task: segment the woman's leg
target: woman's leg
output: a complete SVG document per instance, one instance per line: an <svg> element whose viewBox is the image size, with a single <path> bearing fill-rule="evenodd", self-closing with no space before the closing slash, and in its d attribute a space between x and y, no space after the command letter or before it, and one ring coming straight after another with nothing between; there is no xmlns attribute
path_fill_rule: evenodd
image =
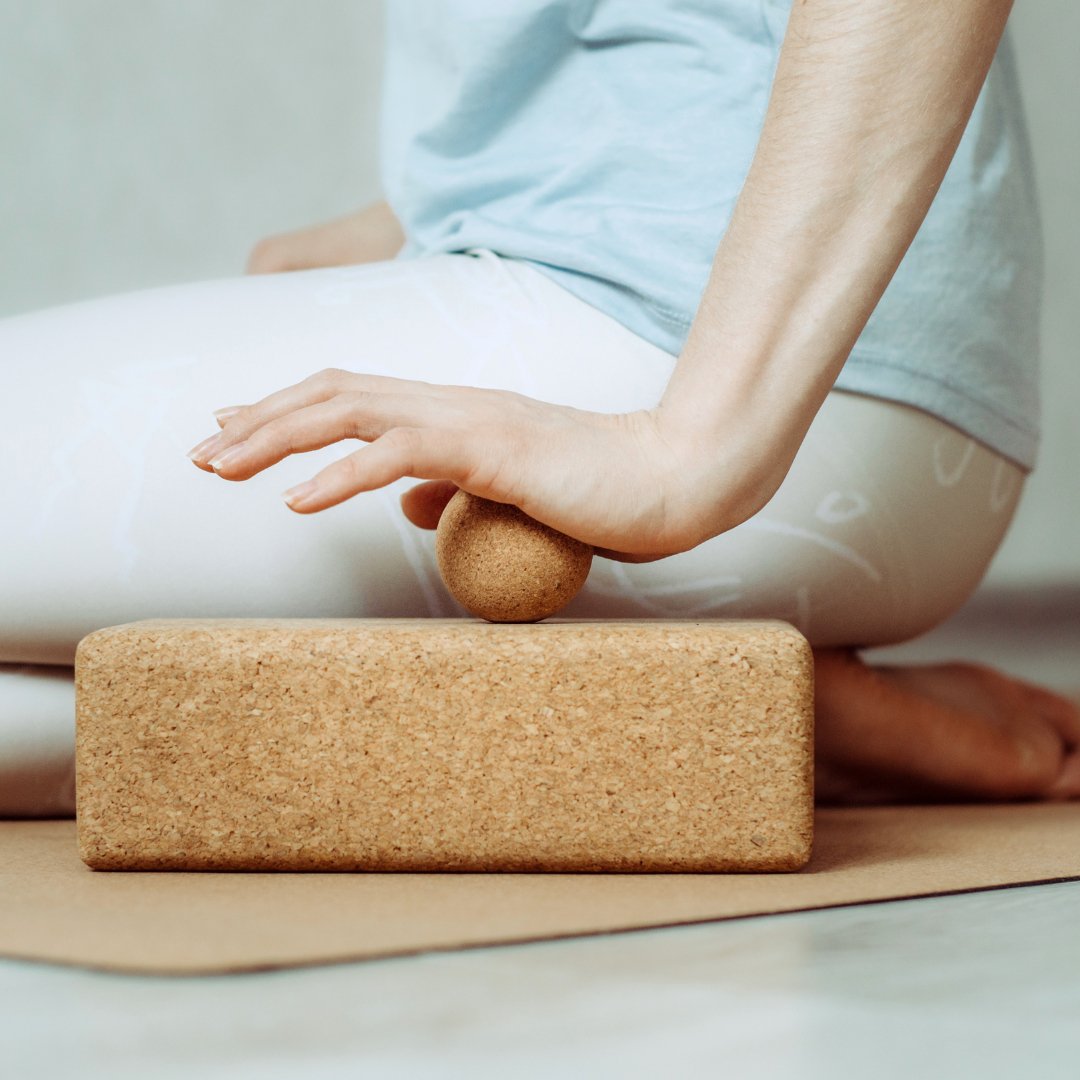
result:
<svg viewBox="0 0 1080 1080"><path fill-rule="evenodd" d="M868 667L854 650L907 640L929 630L957 610L977 586L1004 537L1019 500L1024 479L1020 468L937 418L905 405L834 391L821 409L785 482L766 508L746 523L685 553L647 565L597 561L584 590L562 614L581 617L781 617L799 626L816 648L818 792L825 800L858 802L949 798L1080 797L1080 713L1075 702L979 665L957 663L917 667ZM430 527L437 520L442 494L432 490L427 508L416 498L414 517Z"/></svg>
<svg viewBox="0 0 1080 1080"><path fill-rule="evenodd" d="M674 360L522 264L481 253L221 281L134 293L0 322L0 423L13 439L17 467L0 477L7 521L0 543L0 663L70 665L78 639L97 627L153 616L464 615L440 584L432 535L405 522L397 498L416 482L405 479L308 518L290 513L277 494L352 448L333 447L291 458L240 486L206 475L186 460L185 450L214 427L210 409L252 401L327 366L440 382L500 387L583 408L623 412L659 401ZM830 647L879 644L911 636L947 615L975 585L1003 534L1019 491L1004 465L951 429L917 411L836 392L820 413L788 479L761 515L691 551L652 564L598 562L566 616L779 616L800 625L825 658ZM52 707L55 736L44 737L45 681L34 705L26 704L34 676L21 671L18 695L0 684L0 739L33 723L45 746L70 737L70 708ZM826 685L860 687L819 664Z"/></svg>
<svg viewBox="0 0 1080 1080"><path fill-rule="evenodd" d="M74 736L75 732L74 687L70 666L0 665L0 817L51 817L72 815L75 803Z"/></svg>
<svg viewBox="0 0 1080 1080"><path fill-rule="evenodd" d="M0 425L10 457L0 476L0 763L0 815L71 812L72 665L77 641L96 628L150 616L465 616L443 587L435 562L433 537L404 519L398 497L417 481L405 479L311 517L290 512L278 494L354 448L340 445L290 458L241 485L200 472L185 456L189 446L216 429L211 409L252 401L329 366L436 382L505 388L580 407L619 412L657 401L668 377L669 358L534 273L512 273L504 260L481 253L238 278L132 293L42 311L0 322Z"/></svg>
<svg viewBox="0 0 1080 1080"><path fill-rule="evenodd" d="M835 390L822 406L787 477L768 505L749 521L688 551L654 563L630 564L604 561L595 567L586 587L565 613L600 617L637 616L780 617L796 625L816 647L871 647L907 640L933 627L961 606L978 584L1005 535L1022 491L1023 473L1016 466L935 417L906 405Z"/></svg>

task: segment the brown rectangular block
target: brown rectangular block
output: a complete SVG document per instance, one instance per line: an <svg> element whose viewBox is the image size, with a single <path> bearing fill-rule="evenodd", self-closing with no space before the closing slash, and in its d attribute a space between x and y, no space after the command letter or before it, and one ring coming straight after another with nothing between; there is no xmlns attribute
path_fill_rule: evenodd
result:
<svg viewBox="0 0 1080 1080"><path fill-rule="evenodd" d="M97 869L636 871L796 870L810 858L813 815L813 664L809 644L794 628L780 621L551 619L537 624L495 624L473 619L150 619L106 628L83 637L76 652L77 806L80 855Z"/></svg>

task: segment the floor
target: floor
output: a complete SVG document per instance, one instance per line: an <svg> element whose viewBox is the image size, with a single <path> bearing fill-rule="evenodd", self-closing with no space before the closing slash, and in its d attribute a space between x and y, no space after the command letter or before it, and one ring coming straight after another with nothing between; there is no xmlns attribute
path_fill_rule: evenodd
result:
<svg viewBox="0 0 1080 1080"><path fill-rule="evenodd" d="M283 972L181 979L124 976L0 961L4 1074L9 1077L152 1078L404 1077L663 1076L942 1078L1076 1078L1080 1059L1080 881L642 932Z"/></svg>
<svg viewBox="0 0 1080 1080"><path fill-rule="evenodd" d="M0 1043L4 1077L156 1078L401 1077L666 1076L940 1078L1067 1078L1080 1076L1080 881L613 935L270 973L178 979L115 975L0 959ZM1080 595L1060 592L1032 604L986 599L922 641L880 655L899 662L965 655L1065 690L1080 686Z"/></svg>

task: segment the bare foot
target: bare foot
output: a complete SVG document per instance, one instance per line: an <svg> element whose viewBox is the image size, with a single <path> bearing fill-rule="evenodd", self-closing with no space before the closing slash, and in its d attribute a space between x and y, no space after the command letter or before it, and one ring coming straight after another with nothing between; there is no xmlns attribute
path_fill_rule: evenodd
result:
<svg viewBox="0 0 1080 1080"><path fill-rule="evenodd" d="M815 649L817 794L821 803L846 804L1080 798L1080 707L1065 698L980 664L954 663L915 667L868 667L850 650Z"/></svg>

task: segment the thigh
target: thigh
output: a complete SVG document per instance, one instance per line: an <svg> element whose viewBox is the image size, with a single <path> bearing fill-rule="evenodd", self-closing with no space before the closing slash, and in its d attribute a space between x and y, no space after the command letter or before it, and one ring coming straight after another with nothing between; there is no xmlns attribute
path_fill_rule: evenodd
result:
<svg viewBox="0 0 1080 1080"><path fill-rule="evenodd" d="M464 615L441 584L433 555L434 535L411 525L400 512L399 496L415 480L405 479L315 515L300 516L287 509L279 494L355 447L341 444L290 458L240 485L195 469L184 453L215 428L212 409L253 401L328 366L435 382L504 388L583 408L622 412L657 402L674 360L533 270L482 249L472 253L212 281L140 291L0 320L0 426L10 453L0 476L0 661L70 665L78 639L98 627L149 617L206 616L349 616Z"/></svg>
<svg viewBox="0 0 1080 1080"><path fill-rule="evenodd" d="M75 811L75 768L74 753L75 729L74 684L70 667L0 664L0 818L68 816Z"/></svg>
<svg viewBox="0 0 1080 1080"><path fill-rule="evenodd" d="M71 664L79 637L103 625L161 616L464 616L437 575L433 533L416 529L400 514L399 494L414 482L407 478L308 518L288 511L278 494L352 448L339 446L292 457L241 485L195 470L184 451L214 428L211 409L252 401L327 366L440 382L505 388L582 408L613 412L653 406L660 398L675 360L525 264L480 249L476 253L216 281L143 291L0 321L0 422L14 452L0 479L0 661ZM758 516L688 552L647 565L597 560L586 586L564 613L568 617L778 617L794 622L817 645L870 645L902 640L934 625L958 606L981 578L1009 523L1023 482L1020 470L941 421L906 406L834 390L819 413L783 486Z"/></svg>
<svg viewBox="0 0 1080 1080"><path fill-rule="evenodd" d="M906 640L933 627L958 608L976 587L1004 537L1021 493L1024 474L1017 466L941 420L906 405L834 390L819 412L785 481L766 507L747 522L687 552L652 564L597 563L583 592L565 612L582 617L695 617L782 618L796 625L815 646L874 646Z"/></svg>

